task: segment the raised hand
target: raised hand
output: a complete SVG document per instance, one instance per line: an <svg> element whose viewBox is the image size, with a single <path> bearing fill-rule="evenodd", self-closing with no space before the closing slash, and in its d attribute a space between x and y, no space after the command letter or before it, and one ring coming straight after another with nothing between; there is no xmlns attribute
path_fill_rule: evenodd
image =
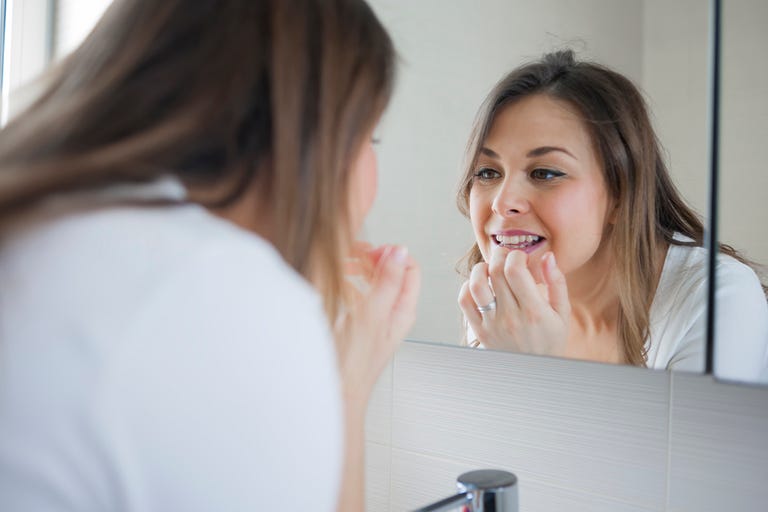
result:
<svg viewBox="0 0 768 512"><path fill-rule="evenodd" d="M345 398L366 401L376 381L401 342L414 323L417 300L420 287L420 269L404 247L389 245L373 248L364 243L357 243L346 265L347 274L355 280L354 300L349 305L349 309L342 314L335 325L335 333Z"/></svg>
<svg viewBox="0 0 768 512"><path fill-rule="evenodd" d="M464 283L459 295L459 304L478 341L486 348L528 353L559 356L563 355L567 341L570 317L570 305L565 277L557 266L553 253L549 252L542 257L542 284L537 284L528 266L528 256L524 251L496 248L492 254L490 263L480 262L473 267L468 281Z"/></svg>

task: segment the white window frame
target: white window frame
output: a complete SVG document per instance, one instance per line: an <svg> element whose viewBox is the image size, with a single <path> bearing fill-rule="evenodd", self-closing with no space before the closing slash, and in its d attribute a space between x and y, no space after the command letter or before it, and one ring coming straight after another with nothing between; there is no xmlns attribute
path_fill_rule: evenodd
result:
<svg viewBox="0 0 768 512"><path fill-rule="evenodd" d="M0 30L3 39L2 78L0 89L0 126L4 125L10 117L19 111L34 95L34 86L31 82L43 72L51 59L53 35L52 31L56 0L1 0L4 4L4 30Z"/></svg>

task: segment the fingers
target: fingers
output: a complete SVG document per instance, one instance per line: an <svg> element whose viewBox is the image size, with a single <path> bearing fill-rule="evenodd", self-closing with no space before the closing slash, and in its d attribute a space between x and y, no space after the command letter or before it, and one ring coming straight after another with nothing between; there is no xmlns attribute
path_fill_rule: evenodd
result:
<svg viewBox="0 0 768 512"><path fill-rule="evenodd" d="M495 299L494 293L489 284L488 263L481 262L474 265L471 271L468 284L470 294L474 302L473 309L479 306L485 306L493 302Z"/></svg>
<svg viewBox="0 0 768 512"><path fill-rule="evenodd" d="M405 247L387 246L379 261L371 282L370 298L372 307L379 311L392 311L403 287L407 268L411 260ZM414 274L411 274L411 279L414 279Z"/></svg>
<svg viewBox="0 0 768 512"><path fill-rule="evenodd" d="M504 270L506 263L506 259L510 252L504 249L498 247L493 249L489 264L489 270L490 280L497 302L497 308L508 310L515 310L519 308L520 304L505 275ZM515 253L520 251L511 251Z"/></svg>
<svg viewBox="0 0 768 512"><path fill-rule="evenodd" d="M404 337L414 324L416 317L415 313L421 286L421 271L414 259L409 257L403 278L401 290L393 311L393 323L400 331L396 337L400 338Z"/></svg>
<svg viewBox="0 0 768 512"><path fill-rule="evenodd" d="M541 307L546 305L531 272L528 267L528 255L521 251L516 250L510 252L504 260L503 275L517 301L523 308L532 309Z"/></svg>
<svg viewBox="0 0 768 512"><path fill-rule="evenodd" d="M459 306L470 325L475 333L479 332L482 322L482 314L476 309L477 305L470 291L470 281L465 281L462 286L459 293L458 300Z"/></svg>
<svg viewBox="0 0 768 512"><path fill-rule="evenodd" d="M565 276L556 264L554 253L550 252L544 256L543 275L546 283L550 303L552 307L561 317L565 318L570 315L570 304Z"/></svg>

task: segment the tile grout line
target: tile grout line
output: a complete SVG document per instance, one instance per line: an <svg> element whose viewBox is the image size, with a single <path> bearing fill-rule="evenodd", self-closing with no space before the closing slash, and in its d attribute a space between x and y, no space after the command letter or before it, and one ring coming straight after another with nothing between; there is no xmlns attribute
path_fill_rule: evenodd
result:
<svg viewBox="0 0 768 512"><path fill-rule="evenodd" d="M387 476L388 480L387 490L387 510L391 512L392 506L392 477L393 455L393 451L392 447L393 443L393 420L395 384L395 367L400 349L395 354L391 361L390 382L389 420L389 440L388 451L389 459Z"/></svg>
<svg viewBox="0 0 768 512"><path fill-rule="evenodd" d="M665 490L665 504L664 511L669 512L670 506L671 469L672 449L672 428L674 384L675 379L673 372L670 372L669 377L669 397L668 401L667 438L667 454L666 467Z"/></svg>

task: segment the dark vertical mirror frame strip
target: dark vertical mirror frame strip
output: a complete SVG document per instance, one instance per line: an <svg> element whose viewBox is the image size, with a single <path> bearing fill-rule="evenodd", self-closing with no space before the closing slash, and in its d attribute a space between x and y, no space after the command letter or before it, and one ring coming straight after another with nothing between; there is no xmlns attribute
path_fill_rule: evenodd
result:
<svg viewBox="0 0 768 512"><path fill-rule="evenodd" d="M710 165L708 209L709 213L708 223L704 242L708 252L707 328L706 359L705 373L713 374L714 370L715 319L716 307L715 295L716 285L716 264L718 252L718 210L719 142L721 59L721 0L710 0L710 34L709 107Z"/></svg>

